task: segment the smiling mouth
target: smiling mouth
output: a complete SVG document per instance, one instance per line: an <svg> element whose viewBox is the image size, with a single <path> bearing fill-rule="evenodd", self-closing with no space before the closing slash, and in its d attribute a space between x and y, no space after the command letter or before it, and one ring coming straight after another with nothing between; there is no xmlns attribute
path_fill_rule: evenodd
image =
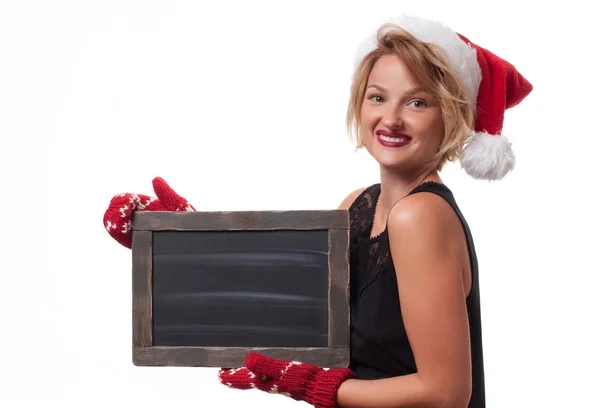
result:
<svg viewBox="0 0 600 408"><path fill-rule="evenodd" d="M402 134L393 136L388 134L384 134L383 132L377 132L376 134L378 142L384 147L397 148L402 147L410 143L412 139L410 136Z"/></svg>
<svg viewBox="0 0 600 408"><path fill-rule="evenodd" d="M385 135L380 134L379 137L382 140L389 142L396 143L400 143L409 141L411 138L407 136L395 137L393 137Z"/></svg>

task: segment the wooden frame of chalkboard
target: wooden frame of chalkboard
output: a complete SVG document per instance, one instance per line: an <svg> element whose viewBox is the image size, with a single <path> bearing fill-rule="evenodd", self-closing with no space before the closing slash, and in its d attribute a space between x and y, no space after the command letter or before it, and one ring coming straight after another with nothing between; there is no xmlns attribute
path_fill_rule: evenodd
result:
<svg viewBox="0 0 600 408"><path fill-rule="evenodd" d="M245 356L252 350L277 358L301 361L325 367L347 367L349 363L349 219L347 210L305 210L298 211L136 212L132 223L133 363L139 366L180 366L235 367L243 365ZM239 326L241 316L255 324L251 328ZM228 330L220 335L205 337L206 332ZM181 334L182 327L189 328L196 336ZM272 335L251 334L260 325L264 332ZM195 299L192 307L183 308L186 299ZM197 315L196 321L182 323L182 319ZM249 249L241 254L232 252L241 248ZM227 318L231 321L231 327L222 325ZM263 344L264 339L271 339L274 344ZM243 340L240 345L232 343L233 339ZM260 313L261 307L271 313ZM299 329L290 325L297 321ZM251 265L260 265L251 270Z"/></svg>

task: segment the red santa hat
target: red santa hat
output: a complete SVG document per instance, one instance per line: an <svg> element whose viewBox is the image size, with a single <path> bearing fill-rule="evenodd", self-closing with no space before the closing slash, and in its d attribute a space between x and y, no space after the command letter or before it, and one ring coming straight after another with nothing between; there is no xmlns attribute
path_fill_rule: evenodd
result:
<svg viewBox="0 0 600 408"><path fill-rule="evenodd" d="M511 64L487 50L475 44L462 35L438 22L406 15L402 15L386 21L402 28L421 41L437 44L447 53L448 61L467 93L471 103L476 109L473 135L467 142L460 157L461 167L474 179L500 180L515 167L515 158L510 141L502 133L502 129L505 111L521 102L532 90L532 86ZM355 70L366 55L377 47L377 30L360 44L355 56Z"/></svg>

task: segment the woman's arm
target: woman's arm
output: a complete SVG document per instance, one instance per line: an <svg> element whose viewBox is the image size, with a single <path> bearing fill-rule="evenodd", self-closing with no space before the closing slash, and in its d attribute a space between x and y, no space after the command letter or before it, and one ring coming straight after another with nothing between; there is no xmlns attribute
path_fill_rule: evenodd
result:
<svg viewBox="0 0 600 408"><path fill-rule="evenodd" d="M444 199L434 194L421 193L405 197L391 210L388 221L388 232L392 256L397 276L402 314L406 330L416 362L417 373L409 375L371 381L352 379L345 381L338 390L338 403L343 408L408 408L425 407L448 408L467 408L471 393L471 362L469 329L463 273L467 248L464 232L460 221L453 210Z"/></svg>

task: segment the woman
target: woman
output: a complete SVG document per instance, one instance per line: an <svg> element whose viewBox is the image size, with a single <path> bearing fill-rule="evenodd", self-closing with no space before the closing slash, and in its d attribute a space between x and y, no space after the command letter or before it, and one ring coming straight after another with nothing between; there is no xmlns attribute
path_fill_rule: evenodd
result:
<svg viewBox="0 0 600 408"><path fill-rule="evenodd" d="M357 147L364 147L380 165L380 183L354 191L343 200L339 208L349 210L351 223L351 364L349 368L324 369L300 362L280 361L254 352L246 358L246 367L220 370L220 381L233 388L258 388L267 392L282 393L318 407L370 408L415 407L485 407L485 393L477 258L470 230L449 188L442 183L439 172L447 162L460 158L462 167L476 179L500 180L514 165L514 156L505 137L500 135L504 110L518 104L532 89L531 85L508 63L437 22L402 16L383 26L359 48L348 113L348 123L357 137Z"/></svg>
<svg viewBox="0 0 600 408"><path fill-rule="evenodd" d="M266 392L283 394L321 408L485 407L485 392L477 258L470 230L449 188L442 183L439 172L447 162L458 159L468 174L478 179L499 180L513 168L514 160L509 141L501 134L504 111L520 102L532 89L531 85L508 63L437 22L402 15L381 27L358 48L347 119L359 148L364 147L379 164L381 182L352 192L342 202L339 208L349 210L351 225L350 260L351 286L351 367L325 369L301 362L277 360L257 353L247 355L245 367L221 370L218 377L223 384L238 389L257 388ZM193 207L158 178L153 181L158 199L136 195L122 195L114 198L104 220L106 228L113 237L127 247L131 246L129 222L135 210L193 211Z"/></svg>

